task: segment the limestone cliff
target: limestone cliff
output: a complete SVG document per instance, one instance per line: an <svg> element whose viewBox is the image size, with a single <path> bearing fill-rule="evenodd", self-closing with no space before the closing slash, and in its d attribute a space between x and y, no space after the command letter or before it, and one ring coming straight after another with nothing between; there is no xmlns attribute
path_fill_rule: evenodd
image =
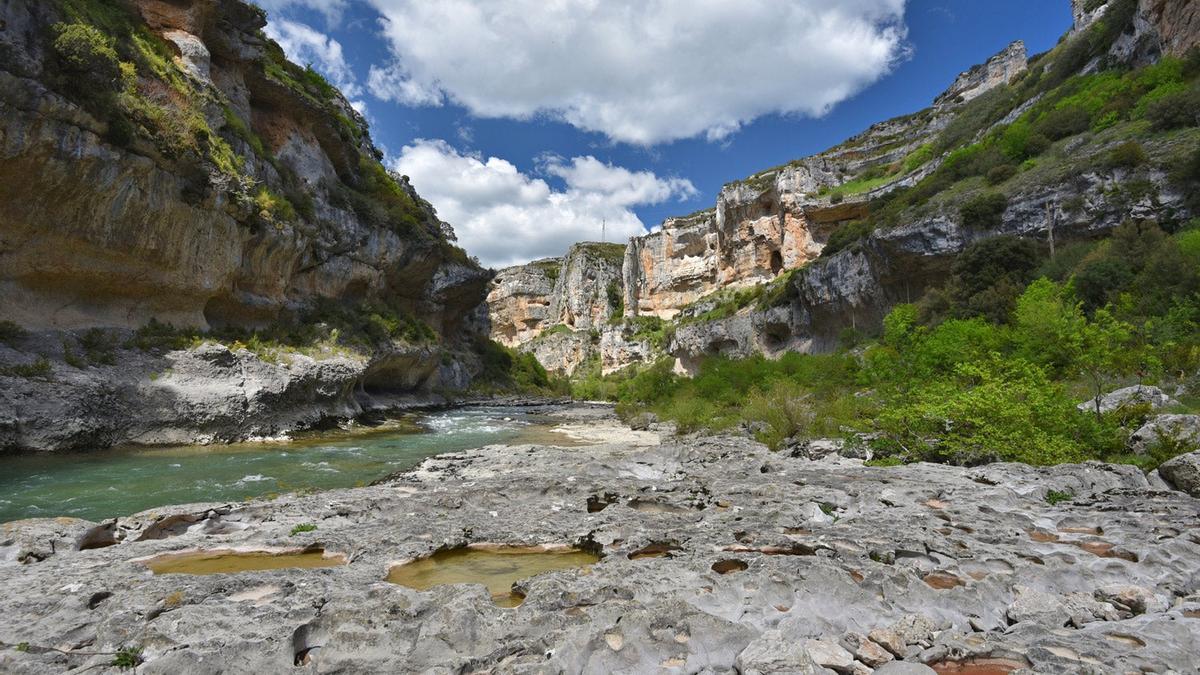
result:
<svg viewBox="0 0 1200 675"><path fill-rule="evenodd" d="M477 310L490 275L452 243L453 233L403 177L388 173L361 117L340 93L313 70L288 62L281 48L264 35L264 11L241 0L0 0L0 449L89 449L127 442L230 441L328 423L402 397L428 399L432 392L464 388L480 365L470 346L486 331Z"/></svg>
<svg viewBox="0 0 1200 675"><path fill-rule="evenodd" d="M622 303L621 269L625 246L618 244L584 242L573 246L563 258L545 259L499 271L491 283L487 299L492 339L505 345L533 352L547 370L570 374L583 362L594 356L596 337L614 316L621 317Z"/></svg>
<svg viewBox="0 0 1200 675"><path fill-rule="evenodd" d="M451 334L487 279L446 241L442 223L404 179L386 174L360 115L317 74L287 62L278 46L264 37L265 14L241 0L64 0L57 2L10 0L0 4L0 201L0 314L29 328L139 327L151 319L195 327L264 324L323 298L342 300L385 298ZM458 277L470 292L434 287L437 275Z"/></svg>
<svg viewBox="0 0 1200 675"><path fill-rule="evenodd" d="M935 107L880 123L829 150L724 186L713 209L682 218L668 219L659 231L630 241L623 273L626 316L650 315L668 319L693 302L720 289L767 283L816 259L836 226L864 215L868 201L895 188L913 184L938 165L933 156L922 147L947 125L960 105L1023 74L1026 68L1025 45L1018 40L984 64L961 74L952 86L936 100Z"/></svg>
<svg viewBox="0 0 1200 675"><path fill-rule="evenodd" d="M878 124L829 150L725 185L714 208L665 222L659 231L629 241L622 270L624 322L611 322L590 339L554 327L563 323L557 312L546 312L537 328L555 335L533 351L549 367L597 355L604 373L671 354L681 371L690 371L704 356L819 351L835 348L846 332L876 331L883 316L897 303L915 301L930 287L944 282L954 257L976 241L1005 234L1036 239L1045 244L1095 238L1127 219L1179 223L1193 216L1188 196L1168 174L1196 141L1195 134L1138 136L1146 156L1136 168L1112 163L1111 152L1133 134L1128 127L1071 130L1057 145L1045 139L1048 152L1017 167L1013 160L995 176L977 172L972 182L940 171L953 150L973 146L1019 121L1027 124L1048 88L1078 74L1115 66L1136 67L1155 62L1165 54L1182 54L1197 44L1195 4L1149 0L1075 1L1076 30L1061 45L1029 62L1023 42L1015 42L987 61L962 73L930 108ZM1002 193L1006 206L995 222L983 228L960 216L965 202L988 191ZM914 207L888 210L888 201L907 191ZM511 344L524 344L529 337L513 336ZM890 212L882 226L876 211Z"/></svg>

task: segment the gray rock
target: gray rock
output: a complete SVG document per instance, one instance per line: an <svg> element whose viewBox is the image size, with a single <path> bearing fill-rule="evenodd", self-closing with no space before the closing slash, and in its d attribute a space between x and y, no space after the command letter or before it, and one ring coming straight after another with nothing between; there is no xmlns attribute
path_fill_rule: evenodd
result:
<svg viewBox="0 0 1200 675"><path fill-rule="evenodd" d="M830 672L815 663L809 653L799 641L784 638L777 630L768 630L753 641L737 656L735 667L741 675L813 675Z"/></svg>
<svg viewBox="0 0 1200 675"><path fill-rule="evenodd" d="M1191 449L1200 449L1200 415L1180 414L1155 415L1129 437L1129 448L1139 454L1147 454L1159 444L1164 442L1180 444Z"/></svg>
<svg viewBox="0 0 1200 675"><path fill-rule="evenodd" d="M1186 493L1194 497L1200 498L1200 451L1196 451L1175 458L1159 466L1158 471L1164 480L1178 490Z"/></svg>
<svg viewBox="0 0 1200 675"><path fill-rule="evenodd" d="M1077 408L1082 411L1096 411L1098 402L1100 412L1106 414L1124 406L1143 404L1147 404L1154 410L1179 404L1157 387L1144 385L1135 385L1113 391L1104 395L1078 404Z"/></svg>
<svg viewBox="0 0 1200 675"><path fill-rule="evenodd" d="M816 664L839 672L846 673L853 671L854 657L851 653L834 642L823 640L807 640L804 644L805 649Z"/></svg>
<svg viewBox="0 0 1200 675"><path fill-rule="evenodd" d="M843 636L840 643L844 648L853 654L856 659L869 667L875 668L894 659L893 655L880 645L860 633L850 632Z"/></svg>
<svg viewBox="0 0 1200 675"><path fill-rule="evenodd" d="M930 667L920 663L897 661L884 664L874 670L874 675L936 675L936 672Z"/></svg>
<svg viewBox="0 0 1200 675"><path fill-rule="evenodd" d="M0 672L61 672L108 664L112 657L84 654L144 646L142 673L240 671L277 672L307 659L309 669L330 672L730 672L824 672L805 650L809 640L839 646L834 663L846 673L865 673L869 645L839 644L848 633L864 634L895 657L930 659L1002 653L1026 654L1033 672L1071 672L1063 653L1085 654L1112 670L1189 671L1200 648L1200 626L1187 615L1197 603L1134 615L1134 595L1111 586L1139 586L1158 598L1198 597L1191 529L1200 518L1200 501L1138 487L1131 477L1090 465L1044 469L1008 463L983 469L917 464L882 471L848 462L811 462L775 453L743 437L669 438L657 446L598 439L590 448L492 446L428 459L416 468L369 487L228 504L166 507L104 525L9 524L2 533L0 644L30 643L29 652L0 648ZM467 583L417 590L384 581L391 566L448 547L489 544L582 545L604 556L586 569L535 574L515 582L526 600L517 608L496 607L485 587ZM280 550L308 545L353 559L339 567L198 576L150 574L140 559L190 549ZM1052 621L1006 624L1009 606L1029 588L1048 596ZM1041 497L1046 482L1069 480L1095 487L1069 502L1050 507ZM836 503L839 520L817 526L806 522L806 504ZM613 438L632 433L603 410L589 410L583 423L612 429ZM948 589L926 581L930 571L962 581ZM16 563L11 546L42 552ZM313 533L288 536L300 522L319 526ZM106 547L75 550L88 537ZM588 507L597 495L608 504L601 510Z"/></svg>
<svg viewBox="0 0 1200 675"><path fill-rule="evenodd" d="M649 430L651 426L655 424L659 421L656 414L649 412L636 414L630 421L630 430L641 431Z"/></svg>
<svg viewBox="0 0 1200 675"><path fill-rule="evenodd" d="M1024 587L1016 587L1017 597L1008 607L1005 614L1011 623L1032 622L1056 628L1064 625L1070 617L1070 613L1066 606L1058 596L1033 589Z"/></svg>

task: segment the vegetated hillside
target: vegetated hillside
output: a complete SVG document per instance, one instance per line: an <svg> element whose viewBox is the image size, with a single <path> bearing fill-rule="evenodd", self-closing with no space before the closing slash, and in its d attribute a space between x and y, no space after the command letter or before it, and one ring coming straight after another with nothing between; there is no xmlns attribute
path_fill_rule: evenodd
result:
<svg viewBox="0 0 1200 675"><path fill-rule="evenodd" d="M124 442L157 443L234 440L328 423L401 398L414 401L441 400L485 372L490 386L508 386L514 377L481 360L493 354L478 310L490 275L453 243L453 232L403 177L387 172L362 117L319 73L288 61L279 45L264 36L265 12L243 0L19 0L0 4L0 410L0 449L94 448Z"/></svg>
<svg viewBox="0 0 1200 675"><path fill-rule="evenodd" d="M897 460L933 459L969 463L1001 459L1053 463L1095 457L1127 459L1148 466L1195 445L1196 439L1136 445L1137 457L1125 458L1127 436L1150 418L1149 405L1132 404L1111 412L1080 412L1075 404L1117 385L1144 382L1165 385L1180 410L1196 409L1200 374L1200 184L1200 50L1159 58L1138 35L1137 2L1118 0L1098 19L1031 61L1027 75L967 102L929 145L927 176L867 202L865 216L833 230L819 260L768 285L717 294L687 307L673 323L647 319L636 329L668 355L653 366L602 379L595 370L576 384L579 396L620 399L628 411L648 409L679 422L684 430L742 425L775 447L795 446L807 438L841 435Z"/></svg>

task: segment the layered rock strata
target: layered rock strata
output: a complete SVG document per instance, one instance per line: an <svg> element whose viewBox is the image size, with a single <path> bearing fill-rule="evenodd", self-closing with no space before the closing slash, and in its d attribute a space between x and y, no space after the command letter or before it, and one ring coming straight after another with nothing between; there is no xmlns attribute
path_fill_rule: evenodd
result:
<svg viewBox="0 0 1200 675"><path fill-rule="evenodd" d="M216 672L229 668L272 673L298 666L321 672L700 672L893 673L930 663L944 670L988 663L1037 672L1190 672L1200 649L1200 590L1195 573L1200 500L1150 485L1135 468L1090 463L1041 469L1009 463L967 469L928 464L878 469L832 455L814 462L735 438L636 440L622 436L622 442L586 448L492 447L436 458L376 486L244 503L170 507L104 524L65 519L8 523L0 536L0 670L14 674L105 668L119 649L140 649L141 673ZM384 581L393 566L448 548L500 544L581 547L602 557L588 568L535 575L513 584L525 600L513 609L498 607L485 587L462 582L419 591ZM198 576L152 574L142 561L157 554L196 550L295 551L310 547L349 563L328 568ZM1070 500L1049 505L1049 490L1072 494ZM606 423L589 416L580 427L604 431Z"/></svg>
<svg viewBox="0 0 1200 675"><path fill-rule="evenodd" d="M102 447L111 443L231 440L281 432L354 413L363 407L352 392L426 395L467 385L477 362L469 347L484 328L477 311L490 275L450 243L454 234L403 177L386 172L363 119L345 98L313 71L288 63L281 48L265 37L265 13L242 0L72 2L0 2L0 315L4 320L0 351L0 450ZM358 312L365 302L432 328L436 335L418 346L383 340L350 356L291 350L282 365L240 349L219 354L207 349L148 354L135 349L111 349L102 364L78 358L78 338L95 327L118 345L151 321L197 330L218 329L244 335L249 329L321 321L314 313Z"/></svg>

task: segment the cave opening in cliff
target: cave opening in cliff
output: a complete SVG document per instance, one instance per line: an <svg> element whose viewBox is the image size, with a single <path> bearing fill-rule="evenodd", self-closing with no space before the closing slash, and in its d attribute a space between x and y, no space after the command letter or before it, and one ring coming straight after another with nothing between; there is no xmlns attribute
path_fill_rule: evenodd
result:
<svg viewBox="0 0 1200 675"><path fill-rule="evenodd" d="M783 260L781 252L777 250L773 250L770 255L770 268L773 275L779 275L783 269Z"/></svg>

